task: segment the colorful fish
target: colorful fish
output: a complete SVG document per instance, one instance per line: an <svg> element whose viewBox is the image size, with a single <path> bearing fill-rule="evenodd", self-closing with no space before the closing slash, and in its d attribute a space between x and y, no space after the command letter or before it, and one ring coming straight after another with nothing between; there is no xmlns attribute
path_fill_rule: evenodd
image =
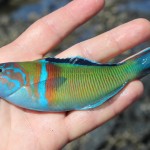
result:
<svg viewBox="0 0 150 150"><path fill-rule="evenodd" d="M150 73L150 48L148 48L136 54L119 63L115 64L103 64L99 63L83 58L79 57L62 59L56 58L48 58L40 60L29 62L13 62L0 64L0 97L11 103L24 108L32 110L43 111L61 111L80 110L84 110L94 108L102 104L109 99L118 93L122 89L124 88L126 84L135 79L140 78Z"/></svg>

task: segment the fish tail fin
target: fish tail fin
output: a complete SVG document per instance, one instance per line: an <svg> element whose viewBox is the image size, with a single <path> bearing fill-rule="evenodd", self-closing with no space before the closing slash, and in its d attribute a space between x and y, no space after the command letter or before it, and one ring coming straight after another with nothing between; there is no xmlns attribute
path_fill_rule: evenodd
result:
<svg viewBox="0 0 150 150"><path fill-rule="evenodd" d="M122 63L126 61L131 61L135 62L136 66L135 67L139 68L139 69L141 73L140 72L140 77L144 76L150 73L150 47L147 48L143 50L138 53L136 53L136 54L129 57L121 62Z"/></svg>

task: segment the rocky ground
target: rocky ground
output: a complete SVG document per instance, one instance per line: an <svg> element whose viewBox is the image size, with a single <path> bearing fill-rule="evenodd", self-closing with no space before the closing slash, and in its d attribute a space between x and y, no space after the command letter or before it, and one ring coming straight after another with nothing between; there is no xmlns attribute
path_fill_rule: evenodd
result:
<svg viewBox="0 0 150 150"><path fill-rule="evenodd" d="M144 77L143 81L145 88L144 94L141 99L130 107L129 109L101 127L69 144L63 150L92 150L131 150L146 150L150 149L150 83L150 76L149 76L145 78ZM69 0L62 0L60 4L56 1L52 0L45 8L43 4L44 1L30 0L22 1L24 0L0 0L0 47L10 42L20 35L28 26L42 16L56 9L61 6ZM135 18L143 17L149 19L150 19L150 13L138 11L129 5L130 1L126 0L118 1L120 0L107 0L106 6L104 10L90 21L76 31L63 41L64 42L55 49L57 53L76 43L86 39L97 35L110 29L123 23L131 20ZM143 48L149 45L150 47L150 42L147 42L134 49L130 52L124 54L116 59L114 60L119 60L135 52L139 49ZM133 0L131 1L137 3L143 2L143 0ZM147 0L145 0L145 8L147 7L146 4ZM41 5L43 6L41 10Z"/></svg>

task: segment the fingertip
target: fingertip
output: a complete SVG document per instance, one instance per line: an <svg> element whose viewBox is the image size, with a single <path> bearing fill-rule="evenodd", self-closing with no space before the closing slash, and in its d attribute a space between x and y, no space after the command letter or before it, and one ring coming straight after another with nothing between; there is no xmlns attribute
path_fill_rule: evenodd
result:
<svg viewBox="0 0 150 150"><path fill-rule="evenodd" d="M120 47L121 51L126 51L124 50L129 49L139 44L144 42L150 38L150 22L147 20L143 18L138 18L140 19L136 19L119 26L120 27L115 28L111 30L110 31L113 36L114 37L116 42L119 44L119 49Z"/></svg>
<svg viewBox="0 0 150 150"><path fill-rule="evenodd" d="M70 12L68 13L72 15L71 16L75 17L74 20L74 21L76 20L80 20L78 19L83 17L85 21L86 20L91 17L95 15L97 13L104 7L105 1L103 0L76 0L72 2L64 7L67 12Z"/></svg>
<svg viewBox="0 0 150 150"><path fill-rule="evenodd" d="M96 5L100 7L98 8L103 8L105 5L105 0L94 0L96 1Z"/></svg>
<svg viewBox="0 0 150 150"><path fill-rule="evenodd" d="M134 20L133 19L133 23L134 21L137 26L141 26L141 25L146 27L150 29L150 21L144 18L138 18Z"/></svg>
<svg viewBox="0 0 150 150"><path fill-rule="evenodd" d="M150 37L150 21L146 20L148 19L143 18L140 18L136 19L132 21L131 21L133 29L134 30L135 30L138 35L139 33L139 37L142 37L143 39L143 43L146 39L147 41Z"/></svg>

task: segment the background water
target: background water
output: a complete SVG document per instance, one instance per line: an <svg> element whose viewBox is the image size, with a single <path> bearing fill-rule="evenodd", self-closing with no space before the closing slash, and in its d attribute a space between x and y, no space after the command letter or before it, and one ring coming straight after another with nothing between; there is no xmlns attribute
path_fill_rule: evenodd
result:
<svg viewBox="0 0 150 150"><path fill-rule="evenodd" d="M150 149L150 83L150 75L143 80L145 91L143 97L139 101L132 105L129 109L101 127L69 144L63 150L77 150L75 149L82 150L116 150L114 149L125 150L133 149L140 150L146 150ZM64 40L62 44L57 47L54 54L64 50L70 46L78 42L88 39L124 23L137 18L146 18L150 21L150 0L107 0L104 10L91 20L87 23L78 29ZM69 0L6 0L0 0L0 47L10 42L19 36L28 26L41 17L61 7L69 2ZM150 40L136 47L131 51L126 53L115 59L117 61L126 57L137 51L150 45Z"/></svg>

